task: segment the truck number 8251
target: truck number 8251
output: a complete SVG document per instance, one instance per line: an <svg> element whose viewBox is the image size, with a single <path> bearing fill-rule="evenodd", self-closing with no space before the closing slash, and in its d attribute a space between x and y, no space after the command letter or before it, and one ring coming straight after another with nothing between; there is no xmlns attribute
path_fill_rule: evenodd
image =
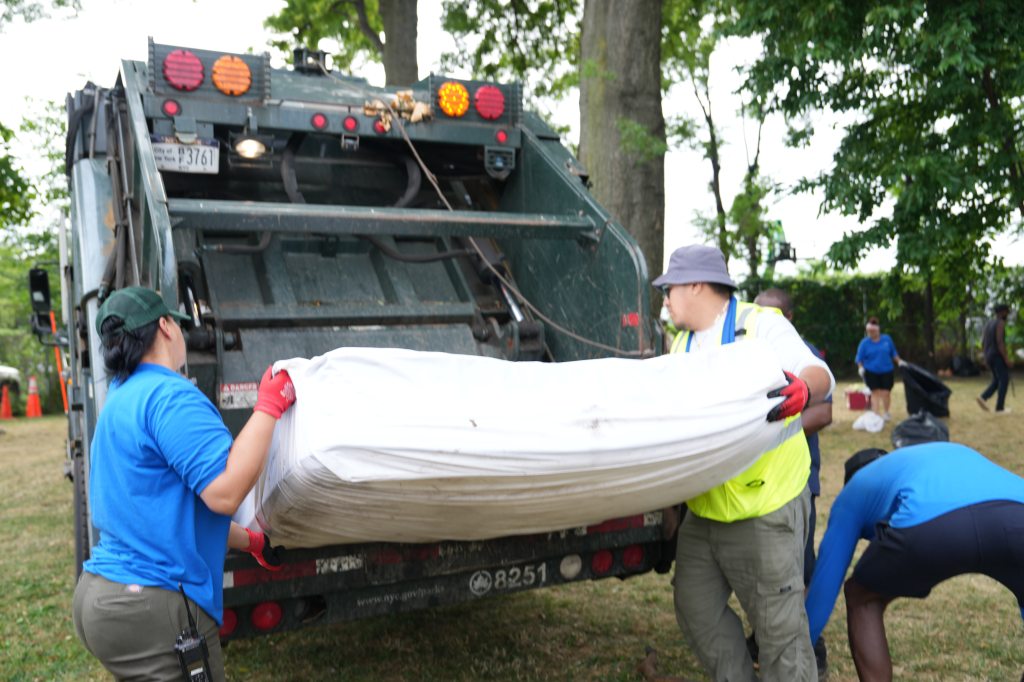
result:
<svg viewBox="0 0 1024 682"><path fill-rule="evenodd" d="M493 590L498 591L515 590L544 585L547 581L547 573L546 564L539 563L535 565L520 566L492 571L482 570L476 571L470 578L469 585L471 592L479 597Z"/></svg>

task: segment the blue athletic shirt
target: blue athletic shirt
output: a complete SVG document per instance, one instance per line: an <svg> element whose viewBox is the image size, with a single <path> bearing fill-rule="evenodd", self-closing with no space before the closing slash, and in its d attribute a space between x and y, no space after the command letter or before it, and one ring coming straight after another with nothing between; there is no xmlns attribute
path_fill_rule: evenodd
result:
<svg viewBox="0 0 1024 682"><path fill-rule="evenodd" d="M212 512L198 496L225 468L233 438L212 403L184 377L159 365L143 364L121 384L113 384L98 420L91 448L89 494L92 518L100 537L83 569L116 583L154 586L176 591L180 581L187 595L220 624L222 620L223 570L230 517Z"/></svg>
<svg viewBox="0 0 1024 682"><path fill-rule="evenodd" d="M877 342L873 341L868 337L864 337L859 344L856 355L855 362L864 366L867 371L878 374L888 373L894 370L893 358L898 356L898 352L890 336L886 334L881 334Z"/></svg>
<svg viewBox="0 0 1024 682"><path fill-rule="evenodd" d="M859 344L856 355L855 362L864 366L865 370L878 374L883 374L893 371L894 367L892 360L899 354L890 336L886 334L881 334L877 342L873 341L868 337L864 337Z"/></svg>
<svg viewBox="0 0 1024 682"><path fill-rule="evenodd" d="M874 540L876 523L887 522L893 529L915 526L957 509L987 501L1002 500L1024 503L1024 478L1002 468L966 446L954 443L938 442L905 447L881 457L857 472L839 494L831 508L827 529L819 549L819 554L806 602L812 641L817 641L829 618L859 539Z"/></svg>

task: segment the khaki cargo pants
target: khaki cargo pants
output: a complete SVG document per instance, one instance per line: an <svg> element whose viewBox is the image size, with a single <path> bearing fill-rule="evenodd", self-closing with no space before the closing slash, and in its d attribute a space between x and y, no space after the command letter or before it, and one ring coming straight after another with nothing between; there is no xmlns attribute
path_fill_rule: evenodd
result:
<svg viewBox="0 0 1024 682"><path fill-rule="evenodd" d="M179 682L184 679L174 647L177 635L189 625L184 602L180 594L160 588L116 583L88 572L83 572L74 593L73 616L77 637L117 680L155 680ZM212 675L215 682L223 682L225 678L222 650L220 644L217 623L199 608L198 629L205 636ZM189 599L189 607L195 619L196 604Z"/></svg>
<svg viewBox="0 0 1024 682"><path fill-rule="evenodd" d="M803 493L779 509L762 517L731 523L712 522L688 512L679 530L674 581L675 608L677 620L690 645L714 680L736 682L757 680L745 642L743 623L727 602L734 592L757 634L761 680L788 682L817 681L817 673L804 603L803 561L810 504L810 490L805 487Z"/></svg>

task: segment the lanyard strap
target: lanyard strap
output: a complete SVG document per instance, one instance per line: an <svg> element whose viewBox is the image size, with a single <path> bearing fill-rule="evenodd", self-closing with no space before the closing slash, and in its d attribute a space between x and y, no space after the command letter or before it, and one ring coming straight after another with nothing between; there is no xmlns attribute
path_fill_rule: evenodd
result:
<svg viewBox="0 0 1024 682"><path fill-rule="evenodd" d="M721 344L724 345L734 342L736 337L737 298L731 295L728 308L723 325ZM691 344L696 332L691 331L687 337L685 352L690 352Z"/></svg>

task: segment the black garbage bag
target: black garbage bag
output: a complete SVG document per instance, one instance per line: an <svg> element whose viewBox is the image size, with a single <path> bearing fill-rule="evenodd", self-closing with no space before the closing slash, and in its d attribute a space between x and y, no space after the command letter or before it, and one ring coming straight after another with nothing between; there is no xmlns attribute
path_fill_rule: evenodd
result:
<svg viewBox="0 0 1024 682"><path fill-rule="evenodd" d="M976 363L970 358L966 356L958 355L952 358L951 363L951 370L954 375L960 377L972 377L980 375L980 370Z"/></svg>
<svg viewBox="0 0 1024 682"><path fill-rule="evenodd" d="M920 443L940 441L949 441L949 435L948 426L939 419L928 412L922 409L897 425L893 430L891 440L895 448L899 448Z"/></svg>
<svg viewBox="0 0 1024 682"><path fill-rule="evenodd" d="M920 366L907 362L900 368L907 401L907 413L913 415L924 410L939 418L949 416L948 401L952 392L950 388L943 383L940 378Z"/></svg>

